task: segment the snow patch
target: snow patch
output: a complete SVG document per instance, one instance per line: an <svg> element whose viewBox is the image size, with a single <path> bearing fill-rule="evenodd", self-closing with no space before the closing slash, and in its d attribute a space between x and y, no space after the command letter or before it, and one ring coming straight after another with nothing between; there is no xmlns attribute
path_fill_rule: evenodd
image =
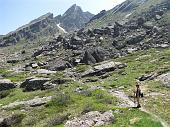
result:
<svg viewBox="0 0 170 127"><path fill-rule="evenodd" d="M62 31L65 33L67 33L67 31L63 28L60 26L60 22L58 25L57 23L57 27Z"/></svg>
<svg viewBox="0 0 170 127"><path fill-rule="evenodd" d="M127 18L133 13L130 13L126 15L125 18Z"/></svg>

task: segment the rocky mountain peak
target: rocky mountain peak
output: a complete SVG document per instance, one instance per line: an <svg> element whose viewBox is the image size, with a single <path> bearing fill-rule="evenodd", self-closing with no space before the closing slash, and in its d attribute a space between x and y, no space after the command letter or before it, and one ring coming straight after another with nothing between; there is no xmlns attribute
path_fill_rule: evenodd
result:
<svg viewBox="0 0 170 127"><path fill-rule="evenodd" d="M75 15L75 16L79 14L82 14L83 12L80 6L78 6L75 4L71 6L63 15L63 17L66 17L70 15Z"/></svg>
<svg viewBox="0 0 170 127"><path fill-rule="evenodd" d="M60 15L56 16L55 19L57 23L61 23L61 26L65 29L67 30L65 31L74 31L81 28L85 26L85 22L86 24L94 15L89 12L83 12L83 11L80 6L78 6L75 4L71 6L62 16Z"/></svg>

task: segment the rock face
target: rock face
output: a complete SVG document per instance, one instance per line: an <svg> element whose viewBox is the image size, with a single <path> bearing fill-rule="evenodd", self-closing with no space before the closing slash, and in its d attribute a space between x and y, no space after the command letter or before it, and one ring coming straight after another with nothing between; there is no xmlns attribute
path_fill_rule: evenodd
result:
<svg viewBox="0 0 170 127"><path fill-rule="evenodd" d="M50 79L49 78L28 78L30 79L25 79L27 80L23 82L20 86L22 88L24 88L24 91L32 91L44 89L44 85L43 87L44 83L48 82L46 81L50 81Z"/></svg>
<svg viewBox="0 0 170 127"><path fill-rule="evenodd" d="M112 113L112 111L108 111L103 113L103 114L97 111L92 111L90 112L89 112L79 118L76 118L72 120L66 122L65 127L87 127L98 126L102 126L110 124L114 121L114 117Z"/></svg>
<svg viewBox="0 0 170 127"><path fill-rule="evenodd" d="M87 23L93 16L94 15L89 12L83 12L81 8L82 7L80 7L75 4L71 6L62 16L60 15L56 17L55 16L55 20L59 23L61 23L61 26L65 29L67 30L65 31L73 31L81 28L86 25L84 24Z"/></svg>
<svg viewBox="0 0 170 127"><path fill-rule="evenodd" d="M14 83L7 79L3 79L1 80L0 78L0 91L12 89L16 87L16 85Z"/></svg>

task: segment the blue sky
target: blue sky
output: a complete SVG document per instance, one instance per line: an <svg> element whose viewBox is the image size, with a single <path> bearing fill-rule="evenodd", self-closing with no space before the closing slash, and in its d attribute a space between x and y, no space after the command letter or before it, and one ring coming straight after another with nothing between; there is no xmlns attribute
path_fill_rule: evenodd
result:
<svg viewBox="0 0 170 127"><path fill-rule="evenodd" d="M53 13L54 15L55 16L61 14L63 14L71 5L76 4L80 6L81 6L84 11L88 11L94 14L96 14L102 10L104 10L102 9L108 10L112 8L116 5L119 4L125 0L0 0L0 35L5 34L16 29L21 26L28 23L32 20L39 17L40 16L49 12Z"/></svg>

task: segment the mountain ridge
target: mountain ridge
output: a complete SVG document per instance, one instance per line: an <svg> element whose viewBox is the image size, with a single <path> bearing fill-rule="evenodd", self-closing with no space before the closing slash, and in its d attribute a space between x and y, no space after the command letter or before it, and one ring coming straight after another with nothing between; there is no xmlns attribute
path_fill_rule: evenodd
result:
<svg viewBox="0 0 170 127"><path fill-rule="evenodd" d="M35 40L39 38L48 38L56 36L60 34L64 34L60 29L60 28L56 25L60 23L62 28L67 29L65 30L69 32L72 31L77 30L85 26L85 23L88 22L93 15L94 14L92 14L88 12L83 12L81 8L75 4L74 4L62 15L64 16L59 15L55 17L54 17L52 13L50 13L50 12L39 17L38 18L31 21L29 23L18 28L14 31L12 31L0 38L0 46L4 46L14 44L22 40L28 40L30 41Z"/></svg>
<svg viewBox="0 0 170 127"><path fill-rule="evenodd" d="M165 3L164 6L164 7L169 8L169 4L170 5L168 0L156 0L158 1L150 0L127 0L122 3L116 6L110 10L108 11L103 15L97 19L96 19L91 22L87 23L86 28L99 28L103 26L107 26L109 24L113 24L115 22L119 22L120 24L124 24L128 22L129 21L141 16L149 11L153 8L153 10L155 6L155 8L159 8L155 5L161 5L161 3Z"/></svg>

